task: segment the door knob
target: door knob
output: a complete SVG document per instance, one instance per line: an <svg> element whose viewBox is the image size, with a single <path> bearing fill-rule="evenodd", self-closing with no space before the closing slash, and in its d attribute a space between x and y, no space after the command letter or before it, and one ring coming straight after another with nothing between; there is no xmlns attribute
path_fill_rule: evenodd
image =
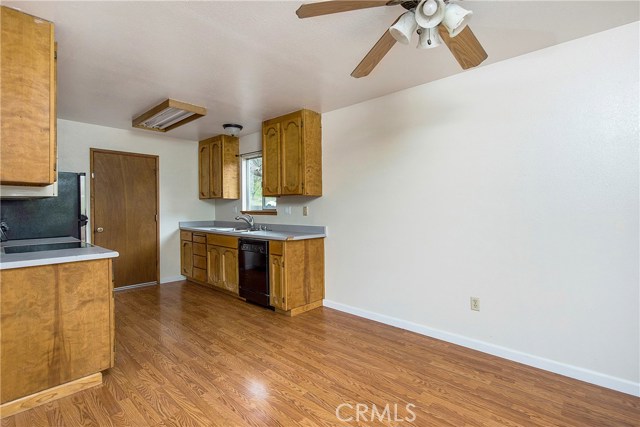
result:
<svg viewBox="0 0 640 427"><path fill-rule="evenodd" d="M98 233L102 233L104 230L104 228L102 227L98 227L95 231Z"/></svg>

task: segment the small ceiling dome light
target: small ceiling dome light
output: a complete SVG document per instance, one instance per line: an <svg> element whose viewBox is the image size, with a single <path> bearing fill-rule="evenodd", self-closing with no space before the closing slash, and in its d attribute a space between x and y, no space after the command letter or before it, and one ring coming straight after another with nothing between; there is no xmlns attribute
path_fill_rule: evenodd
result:
<svg viewBox="0 0 640 427"><path fill-rule="evenodd" d="M419 39L417 47L419 49L430 49L441 45L442 41L437 28L418 28Z"/></svg>
<svg viewBox="0 0 640 427"><path fill-rule="evenodd" d="M457 36L467 25L472 15L472 11L467 10L456 4L450 4L447 4L444 18L442 22L447 29L451 37Z"/></svg>
<svg viewBox="0 0 640 427"><path fill-rule="evenodd" d="M223 124L223 127L227 134L231 136L236 137L243 128L243 126L238 124Z"/></svg>
<svg viewBox="0 0 640 427"><path fill-rule="evenodd" d="M389 29L390 33L395 40L403 44L408 44L414 31L416 31L417 25L414 12L408 11L401 16L396 23L392 25Z"/></svg>
<svg viewBox="0 0 640 427"><path fill-rule="evenodd" d="M418 26L425 28L435 28L441 23L445 15L446 6L443 0L422 0L416 8L415 15Z"/></svg>

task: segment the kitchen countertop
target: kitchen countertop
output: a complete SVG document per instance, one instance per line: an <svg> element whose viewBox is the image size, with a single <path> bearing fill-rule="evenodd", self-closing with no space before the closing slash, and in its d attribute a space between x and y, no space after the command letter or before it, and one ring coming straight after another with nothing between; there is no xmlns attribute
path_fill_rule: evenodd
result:
<svg viewBox="0 0 640 427"><path fill-rule="evenodd" d="M256 226L267 226L267 231L258 231L246 232L236 231L235 228L243 228L248 226L243 222L219 221L190 221L188 222L180 222L179 226L181 230L227 235L244 238L266 240L301 240L323 238L327 237L327 231L325 226L306 226L296 225L266 224L256 223Z"/></svg>
<svg viewBox="0 0 640 427"><path fill-rule="evenodd" d="M114 258L119 256L118 252L89 244L85 247L81 248L50 250L35 252L30 252L7 254L5 252L5 248L18 246L81 242L77 239L72 237L58 237L56 238L33 239L17 240L12 240L0 243L0 270L56 264L110 258Z"/></svg>

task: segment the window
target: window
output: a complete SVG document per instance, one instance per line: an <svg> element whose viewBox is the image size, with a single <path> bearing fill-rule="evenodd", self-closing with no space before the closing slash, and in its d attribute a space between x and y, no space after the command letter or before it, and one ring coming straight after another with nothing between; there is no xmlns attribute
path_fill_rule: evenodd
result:
<svg viewBox="0 0 640 427"><path fill-rule="evenodd" d="M276 197L262 197L262 153L250 153L242 156L242 211L264 211L276 213Z"/></svg>

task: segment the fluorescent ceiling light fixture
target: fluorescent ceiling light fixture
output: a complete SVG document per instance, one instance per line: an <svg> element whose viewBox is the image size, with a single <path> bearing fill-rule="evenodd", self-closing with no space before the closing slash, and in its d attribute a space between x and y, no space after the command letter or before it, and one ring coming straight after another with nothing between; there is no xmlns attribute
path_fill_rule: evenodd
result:
<svg viewBox="0 0 640 427"><path fill-rule="evenodd" d="M137 128L162 132L166 132L188 123L201 117L205 116L207 112L205 108L171 99L168 99L146 112L133 119L132 126Z"/></svg>

